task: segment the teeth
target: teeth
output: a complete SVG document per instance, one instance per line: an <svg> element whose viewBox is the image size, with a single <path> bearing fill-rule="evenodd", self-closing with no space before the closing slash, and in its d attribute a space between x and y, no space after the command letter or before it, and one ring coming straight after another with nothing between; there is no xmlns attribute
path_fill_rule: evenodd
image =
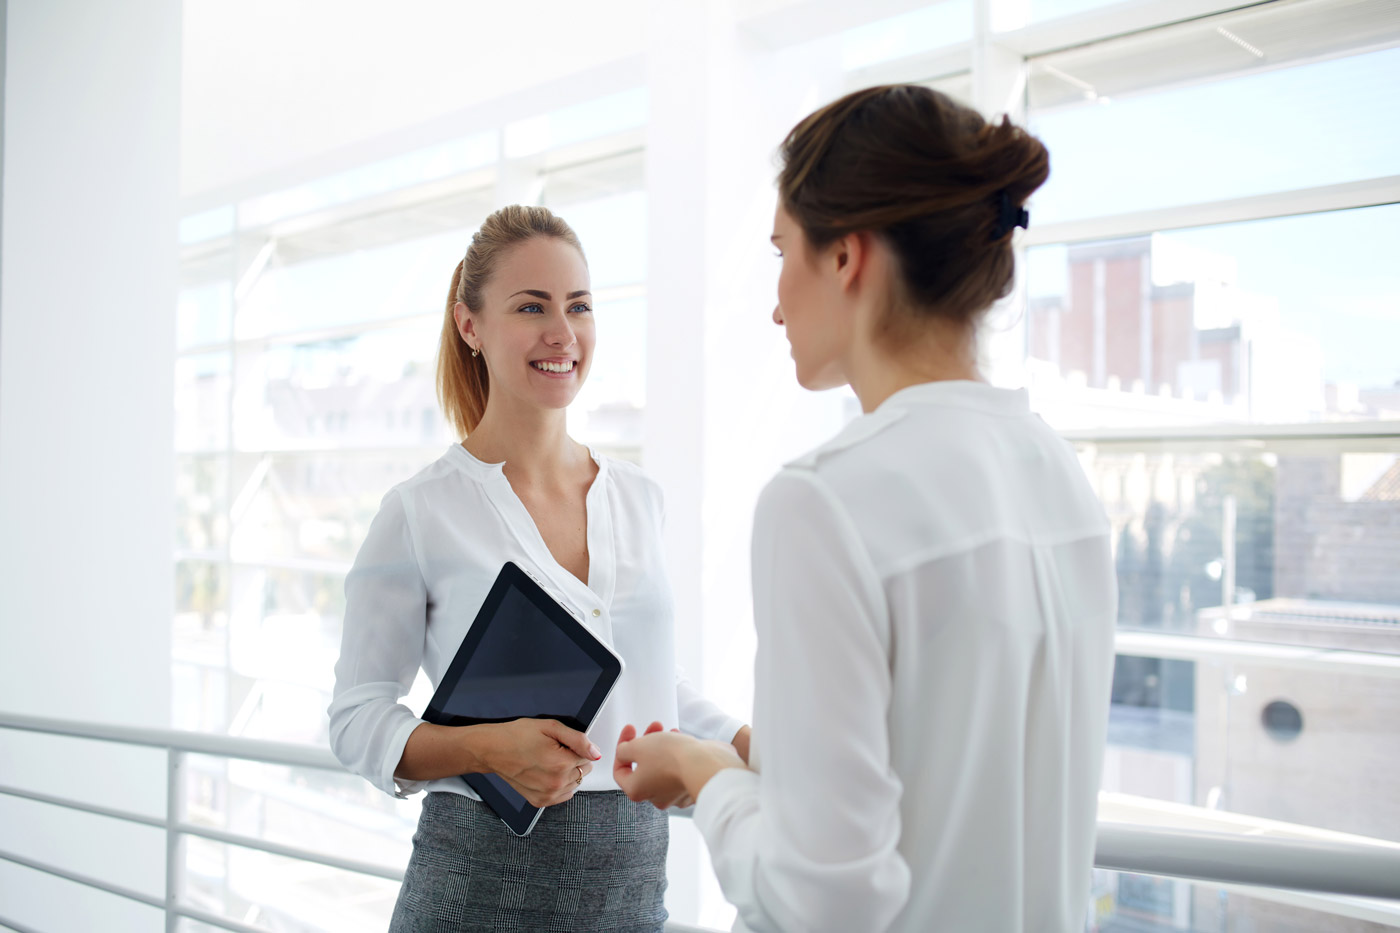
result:
<svg viewBox="0 0 1400 933"><path fill-rule="evenodd" d="M536 368L546 372L559 373L570 373L574 365L573 361L558 363L546 361L538 361L531 364Z"/></svg>

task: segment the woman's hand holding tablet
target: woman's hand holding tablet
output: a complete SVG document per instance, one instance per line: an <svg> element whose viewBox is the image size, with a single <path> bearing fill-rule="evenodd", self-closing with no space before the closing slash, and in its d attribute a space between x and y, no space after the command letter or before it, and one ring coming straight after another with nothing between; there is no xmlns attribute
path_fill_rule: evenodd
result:
<svg viewBox="0 0 1400 933"><path fill-rule="evenodd" d="M532 806L541 808L561 803L571 798L592 768L592 763L601 757L601 752L583 733L550 719L521 718L507 723L487 724L475 727L487 734L481 750L490 770L504 780Z"/></svg>

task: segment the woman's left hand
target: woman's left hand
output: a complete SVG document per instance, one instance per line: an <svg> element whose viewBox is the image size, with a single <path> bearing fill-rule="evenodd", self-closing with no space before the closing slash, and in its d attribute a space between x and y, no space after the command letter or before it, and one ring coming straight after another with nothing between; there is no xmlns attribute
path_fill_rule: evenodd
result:
<svg viewBox="0 0 1400 933"><path fill-rule="evenodd" d="M704 741L672 731L664 731L662 724L653 722L640 738L634 726L626 725L620 735L614 762L614 779L632 801L650 801L659 809L692 805L703 787L715 773L726 768L746 766L731 744L714 741Z"/></svg>

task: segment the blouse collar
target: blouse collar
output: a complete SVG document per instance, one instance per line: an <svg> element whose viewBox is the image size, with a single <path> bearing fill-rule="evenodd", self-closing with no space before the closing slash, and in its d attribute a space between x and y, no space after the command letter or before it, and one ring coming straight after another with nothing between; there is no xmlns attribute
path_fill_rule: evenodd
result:
<svg viewBox="0 0 1400 933"><path fill-rule="evenodd" d="M985 383L968 380L944 380L917 384L898 390L882 402L874 411L857 417L826 443L791 461L786 465L813 469L823 457L855 445L879 433L899 421L911 411L926 407L962 408L998 415L1013 416L1030 412L1028 391L1024 389L1013 390L996 388Z"/></svg>

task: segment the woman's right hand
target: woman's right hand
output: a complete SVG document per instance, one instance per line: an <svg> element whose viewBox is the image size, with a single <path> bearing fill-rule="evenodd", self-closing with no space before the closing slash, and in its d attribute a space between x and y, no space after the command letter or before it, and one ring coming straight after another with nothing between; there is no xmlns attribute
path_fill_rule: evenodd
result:
<svg viewBox="0 0 1400 933"><path fill-rule="evenodd" d="M523 718L509 722L471 727L485 733L483 756L490 770L501 777L533 806L542 808L564 802L572 797L592 768L592 763L601 758L601 751L582 733L554 720Z"/></svg>

